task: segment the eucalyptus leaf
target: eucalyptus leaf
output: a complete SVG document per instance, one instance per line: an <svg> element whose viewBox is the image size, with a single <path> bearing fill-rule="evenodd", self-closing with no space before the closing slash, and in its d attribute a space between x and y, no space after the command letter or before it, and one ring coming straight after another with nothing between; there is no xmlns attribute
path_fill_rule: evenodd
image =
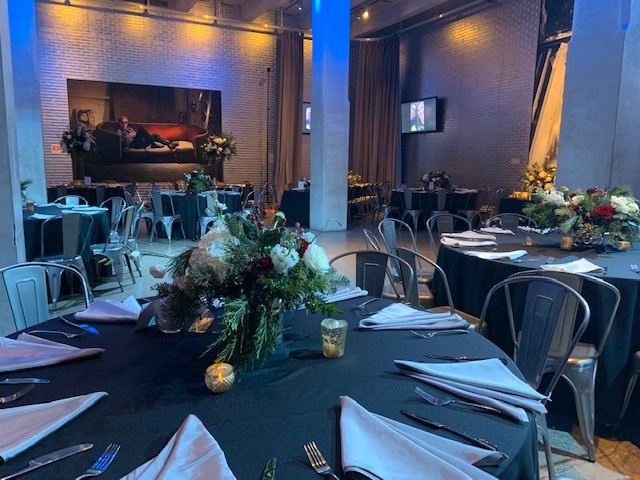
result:
<svg viewBox="0 0 640 480"><path fill-rule="evenodd" d="M268 461L265 467L261 477L261 480L274 480L275 478L276 464L277 458L275 457Z"/></svg>

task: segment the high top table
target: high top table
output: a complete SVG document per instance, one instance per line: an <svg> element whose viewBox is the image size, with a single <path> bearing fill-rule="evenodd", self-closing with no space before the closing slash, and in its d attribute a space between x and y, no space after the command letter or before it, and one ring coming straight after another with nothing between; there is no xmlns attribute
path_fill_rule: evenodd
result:
<svg viewBox="0 0 640 480"><path fill-rule="evenodd" d="M637 245L631 251L599 254L593 249L581 252L566 252L559 249L559 234L541 235L532 233L531 238L539 246L522 246L526 235L519 233L514 236L497 234L497 251L527 250L530 257L523 257L517 261L501 260L485 260L463 254L464 248L440 247L437 262L444 270L448 278L454 304L458 309L479 317L488 291L496 284L516 272L537 268L551 258L560 264L565 256L570 259L586 258L593 263L607 268L606 274L592 273L615 286L621 291L621 301L605 347L599 359L595 390L596 412L596 432L600 435L610 435L610 426L618 423L618 417L629 377L633 368L633 355L640 347L640 276L629 269L630 264L640 265L640 250ZM583 295L591 307L591 321L581 341L597 343L608 320L612 305L599 298L591 285L585 284ZM507 317L492 317L489 324L488 337L501 348L509 349ZM447 303L437 275L434 286L437 303ZM629 409L625 421L637 425L640 415L639 409ZM629 438L640 445L640 431L629 432ZM566 389L567 396L572 403L571 393ZM492 251L490 246L481 250ZM536 261L521 261L530 258Z"/></svg>
<svg viewBox="0 0 640 480"><path fill-rule="evenodd" d="M223 449L230 467L238 479L258 479L267 460L277 456L277 479L316 480L319 476L309 467L303 448L304 443L314 441L342 479L339 422L339 396L348 395L370 411L418 428L459 440L446 432L427 429L400 414L399 409L403 408L495 442L509 457L500 467L487 468L488 472L503 479L524 480L538 478L538 457L535 422L519 424L504 417L455 406L438 407L427 404L414 393L416 385L440 397L448 394L399 374L393 359L423 360L422 353L505 356L498 348L476 333L422 339L406 331L355 331L359 318L352 307L367 298L342 301L339 306L345 313L336 317L348 319L349 327L344 357L326 360L322 355L319 323L323 316L300 311L285 315L284 342L264 365L239 377L230 391L213 395L204 385L204 372L214 357L200 358L202 351L216 338L214 334L162 334L155 326L135 333L132 324L94 324L100 331L99 335L85 335L62 342L75 346L104 348L105 352L99 357L12 373L8 377L44 377L52 381L48 385L39 385L25 396L3 408L16 407L105 390L109 395L81 415L16 458L0 466L0 477L27 465L28 460L60 448L90 441L96 445L91 452L76 455L43 468L22 478L73 478L83 472L111 441L123 446L103 478L118 479L157 454L191 412L198 416ZM36 328L68 329L60 320L52 320ZM390 302L380 300L374 304L379 308ZM518 374L517 368L510 361L509 368Z"/></svg>

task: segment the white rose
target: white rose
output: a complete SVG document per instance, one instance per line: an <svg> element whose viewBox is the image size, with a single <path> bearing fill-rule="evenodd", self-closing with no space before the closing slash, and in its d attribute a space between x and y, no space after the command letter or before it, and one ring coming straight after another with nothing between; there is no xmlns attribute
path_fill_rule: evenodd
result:
<svg viewBox="0 0 640 480"><path fill-rule="evenodd" d="M320 273L326 273L330 268L329 262L328 258L324 249L316 244L311 243L307 248L303 257L303 260L306 266L313 271Z"/></svg>
<svg viewBox="0 0 640 480"><path fill-rule="evenodd" d="M277 243L271 250L269 256L271 257L276 273L281 274L286 273L289 269L297 264L299 260L299 255L297 251L293 249L289 249Z"/></svg>
<svg viewBox="0 0 640 480"><path fill-rule="evenodd" d="M315 240L316 236L311 232L310 231L306 231L300 235L301 238L310 243L311 243Z"/></svg>

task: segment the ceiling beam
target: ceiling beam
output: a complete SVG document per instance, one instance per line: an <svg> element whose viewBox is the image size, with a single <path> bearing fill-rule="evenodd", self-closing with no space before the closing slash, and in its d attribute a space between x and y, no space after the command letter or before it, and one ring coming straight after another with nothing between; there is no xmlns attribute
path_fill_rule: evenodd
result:
<svg viewBox="0 0 640 480"><path fill-rule="evenodd" d="M395 3L391 3L387 6L380 9L376 9L375 13L370 16L368 20L352 20L351 31L351 37L362 37L400 22L425 11L447 2L447 0L402 0Z"/></svg>
<svg viewBox="0 0 640 480"><path fill-rule="evenodd" d="M289 0L252 0L250 1L246 1L241 5L240 10L241 19L247 22L251 22L268 11L275 11L281 8L285 8L290 4Z"/></svg>

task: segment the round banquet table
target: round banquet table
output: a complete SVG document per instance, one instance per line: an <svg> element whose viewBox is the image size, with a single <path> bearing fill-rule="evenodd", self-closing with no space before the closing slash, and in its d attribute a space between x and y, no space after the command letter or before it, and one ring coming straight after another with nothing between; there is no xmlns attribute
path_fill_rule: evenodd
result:
<svg viewBox="0 0 640 480"><path fill-rule="evenodd" d="M596 420L596 434L610 437L612 426L616 425L629 378L633 370L633 354L640 349L640 276L630 270L629 264L640 264L640 250L637 245L630 251L599 254L593 249L580 252L567 252L559 249L559 234L541 235L532 233L531 238L538 246L522 246L525 235L519 232L515 235L497 235L497 251L528 250L528 255L515 261L503 260L485 260L463 254L464 249L448 247L440 248L437 261L447 274L455 308L479 317L486 295L492 286L519 271L535 268L550 260L559 263L585 258L597 265L608 268L606 273L591 273L617 287L621 293L621 301L605 347L599 359L595 386ZM598 343L613 306L609 298L601 298L592 285L585 284L582 294L591 307L591 321L581 341ZM509 352L510 346L507 317L494 315L488 320L488 337L501 348ZM552 412L557 403L562 403L574 412L572 392L560 381L553 398L562 401L549 404ZM640 430L624 432L624 427L616 431L616 436L622 435L640 445ZM437 277L434 281L434 293L439 304L446 302L444 292ZM640 418L640 411L630 408L625 418L625 424L636 424ZM479 250L492 251L490 246Z"/></svg>
<svg viewBox="0 0 640 480"><path fill-rule="evenodd" d="M418 385L434 394L443 395L441 391L397 373L393 359L421 360L421 353L499 356L505 355L486 339L474 333L421 339L407 331L356 331L358 318L351 306L365 299L357 298L339 304L349 325L345 356L338 359L326 359L322 356L319 324L323 316L300 311L285 315L284 342L263 366L242 375L228 393L214 395L203 386L204 371L213 358L200 358L201 351L215 339L215 333L166 335L153 327L134 332L134 325L94 324L101 331L98 336L85 335L63 342L80 347L102 347L106 351L100 356L57 365L11 373L11 377L36 376L51 379L51 384L41 385L10 405L15 407L100 391L108 392L108 396L60 429L0 468L0 477L26 465L29 459L66 446L87 442L96 444L91 453L75 455L22 478L70 478L83 472L110 441L123 446L104 477L119 478L159 453L190 412L197 415L220 445L234 474L240 479L257 479L269 458L277 457L277 479L315 480L319 478L309 466L303 450L304 443L314 440L335 470L340 472L339 396L348 395L368 410L419 428L424 428L399 413L402 408L494 442L510 458L497 467L485 469L502 479L522 480L538 478L537 442L535 423L518 424L504 417L453 406L438 407L425 404L413 391ZM37 328L65 329L61 321L53 319ZM460 440L439 429L436 434ZM508 367L519 375L515 366L510 362Z"/></svg>
<svg viewBox="0 0 640 480"><path fill-rule="evenodd" d="M474 210L477 198L477 191L465 191L461 192L455 191L447 191L446 200L439 206L437 193L435 190L427 191L425 190L413 189L412 198L412 209L422 210L425 220L432 216L433 211L440 210L445 210L451 213L457 214L461 210ZM390 204L401 209L405 207L404 190L394 190L392 193Z"/></svg>

